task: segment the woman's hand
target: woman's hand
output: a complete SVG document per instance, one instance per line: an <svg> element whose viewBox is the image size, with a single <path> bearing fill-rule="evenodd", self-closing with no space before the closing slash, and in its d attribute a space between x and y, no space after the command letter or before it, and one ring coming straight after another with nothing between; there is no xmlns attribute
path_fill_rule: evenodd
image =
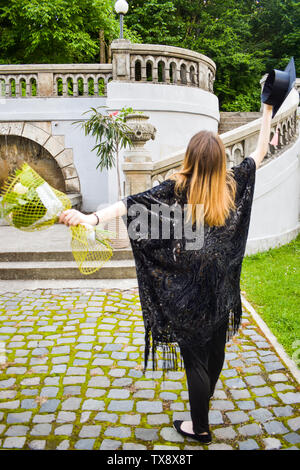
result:
<svg viewBox="0 0 300 470"><path fill-rule="evenodd" d="M87 220L87 216L79 211L75 209L68 209L70 210L63 211L60 216L59 219L59 223L63 223L68 226L74 226L78 225L82 223L88 223Z"/></svg>

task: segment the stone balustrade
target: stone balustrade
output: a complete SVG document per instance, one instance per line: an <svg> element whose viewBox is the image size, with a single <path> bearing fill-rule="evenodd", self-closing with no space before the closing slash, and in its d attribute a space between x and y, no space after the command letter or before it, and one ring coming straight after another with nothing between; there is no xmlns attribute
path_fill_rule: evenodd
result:
<svg viewBox="0 0 300 470"><path fill-rule="evenodd" d="M60 97L58 96L71 97L102 96L106 95L107 84L112 78L112 64L54 64L50 65L46 64L30 64L28 65L0 65L0 96L7 98L38 97Z"/></svg>
<svg viewBox="0 0 300 470"><path fill-rule="evenodd" d="M127 40L114 40L111 45L112 55L112 64L37 64L15 65L0 65L0 97L11 98L34 97L70 97L107 96L107 85L110 80L114 80L134 82L147 82L198 87L213 93L213 84L215 79L216 67L214 62L204 55L182 48L161 45L133 44Z"/></svg>
<svg viewBox="0 0 300 470"><path fill-rule="evenodd" d="M126 181L132 180L131 174L139 175L139 184L138 191L131 184L130 189L131 193L146 190L149 186L149 178L151 181L151 185L154 186L169 178L171 174L179 170L184 158L185 150L175 153L161 160L149 162L145 160L134 164L125 162L122 167L126 177ZM286 150L290 145L294 143L299 133L298 124L297 111L299 100L295 89L290 95L285 104L272 121L270 142L275 132L279 133L277 146L269 145L269 150L261 165L263 166L270 161ZM228 168L238 164L255 150L260 128L261 118L224 133L220 135L224 143L226 152ZM144 185L142 190L142 184L144 174Z"/></svg>
<svg viewBox="0 0 300 470"><path fill-rule="evenodd" d="M113 57L113 79L137 82L148 82L179 85L192 86L198 87L213 93L213 84L215 79L216 67L215 63L209 58L202 54L178 47L161 45L139 44L132 44L127 40L114 40L111 46Z"/></svg>

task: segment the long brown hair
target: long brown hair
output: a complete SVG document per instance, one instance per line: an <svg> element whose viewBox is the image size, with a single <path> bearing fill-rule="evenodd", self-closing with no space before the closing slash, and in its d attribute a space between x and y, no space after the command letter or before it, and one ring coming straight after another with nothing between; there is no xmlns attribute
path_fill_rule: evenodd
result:
<svg viewBox="0 0 300 470"><path fill-rule="evenodd" d="M187 189L187 220L192 219L193 224L199 217L199 213L195 212L197 208L196 204L203 204L204 214L204 221L210 226L223 226L231 210L235 210L235 205L236 183L233 177L232 170L226 168L226 157L224 144L218 135L209 131L203 130L193 136L188 145L182 165L179 171L171 175L169 178L176 181L174 189L176 195L180 195L181 191Z"/></svg>

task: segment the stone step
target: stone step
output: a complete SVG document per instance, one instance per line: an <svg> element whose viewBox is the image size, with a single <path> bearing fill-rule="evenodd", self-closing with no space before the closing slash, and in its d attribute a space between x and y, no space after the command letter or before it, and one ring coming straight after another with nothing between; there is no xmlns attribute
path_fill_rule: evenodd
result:
<svg viewBox="0 0 300 470"><path fill-rule="evenodd" d="M85 275L81 274L75 261L57 261L17 262L0 262L0 280L18 280L22 279L26 280L65 279L63 280L80 279L131 279L136 278L136 272L134 260L128 260L110 260L104 264L101 269L94 273L89 275Z"/></svg>
<svg viewBox="0 0 300 470"><path fill-rule="evenodd" d="M0 280L0 295L1 295L7 292L13 292L15 293L27 290L30 291L40 289L95 289L99 290L106 289L120 289L124 290L138 287L137 278L108 279L95 279L85 276L85 279L63 279L27 280L22 279L12 280Z"/></svg>
<svg viewBox="0 0 300 470"><path fill-rule="evenodd" d="M48 250L42 251L31 251L29 248L29 251L0 251L0 262L43 262L50 261L48 262L57 261L74 261L73 255L71 251L59 251L61 250L53 251ZM133 260L133 254L131 248L127 248L125 249L113 249L113 254L111 260L117 261L118 260Z"/></svg>
<svg viewBox="0 0 300 470"><path fill-rule="evenodd" d="M262 116L262 113L260 112L220 112L220 116L221 120L232 119L244 119L251 120L256 119Z"/></svg>
<svg viewBox="0 0 300 470"><path fill-rule="evenodd" d="M259 112L247 112L243 113L239 112L221 112L220 114L219 133L221 134L231 130L235 129L252 121L261 117L262 114Z"/></svg>

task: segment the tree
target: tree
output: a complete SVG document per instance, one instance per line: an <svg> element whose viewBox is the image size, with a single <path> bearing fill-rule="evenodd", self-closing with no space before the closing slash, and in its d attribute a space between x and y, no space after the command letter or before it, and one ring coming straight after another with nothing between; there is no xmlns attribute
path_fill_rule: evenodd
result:
<svg viewBox="0 0 300 470"><path fill-rule="evenodd" d="M138 31L144 42L161 43L184 47L205 54L214 60L217 66L217 74L215 84L215 91L219 98L222 110L258 110L260 106L260 88L259 81L264 71L263 56L262 52L258 53L254 50L251 44L251 31L250 20L254 5L253 0L245 0L241 2L234 0L225 0L221 1L209 0L196 1L192 0L176 0L165 2L158 0L132 0L130 11L126 20L131 29Z"/></svg>
<svg viewBox="0 0 300 470"><path fill-rule="evenodd" d="M168 44L187 48L205 54L214 60L217 66L217 74L214 88L220 102L221 109L229 111L256 111L260 109L260 80L262 75L272 68L279 68L286 65L290 56L299 57L300 39L300 2L295 0L198 0L174 0L165 2L160 0L132 0L126 20L131 29L137 31L144 42ZM300 74L300 59L295 60Z"/></svg>
<svg viewBox="0 0 300 470"><path fill-rule="evenodd" d="M74 63L99 62L99 34L107 44L119 36L119 22L113 8L114 0L63 0L0 0L0 63ZM125 30L126 36L134 40L136 36Z"/></svg>
<svg viewBox="0 0 300 470"><path fill-rule="evenodd" d="M260 109L260 77L272 68L284 68L291 56L295 57L296 69L300 74L300 0L130 0L130 7L125 19L124 36L134 42L139 42L172 45L187 48L205 54L216 62L217 72L214 89L219 99L221 110L255 111ZM114 0L41 0L0 0L0 63L60 63L97 62L109 59L109 46L111 41L119 36L119 24L117 16L114 12Z"/></svg>
<svg viewBox="0 0 300 470"><path fill-rule="evenodd" d="M176 8L174 0L146 0L131 0L129 11L126 17L126 23L130 30L136 31L139 35L144 43L153 44L175 45L179 43L182 37L182 32L178 24L176 16Z"/></svg>
<svg viewBox="0 0 300 470"><path fill-rule="evenodd" d="M268 69L285 67L291 57L294 55L297 72L300 73L300 5L299 1L289 0L261 0L257 2L255 12L251 19L251 23L252 39L256 45L257 49L261 51L270 50L271 54L267 57L265 62Z"/></svg>

